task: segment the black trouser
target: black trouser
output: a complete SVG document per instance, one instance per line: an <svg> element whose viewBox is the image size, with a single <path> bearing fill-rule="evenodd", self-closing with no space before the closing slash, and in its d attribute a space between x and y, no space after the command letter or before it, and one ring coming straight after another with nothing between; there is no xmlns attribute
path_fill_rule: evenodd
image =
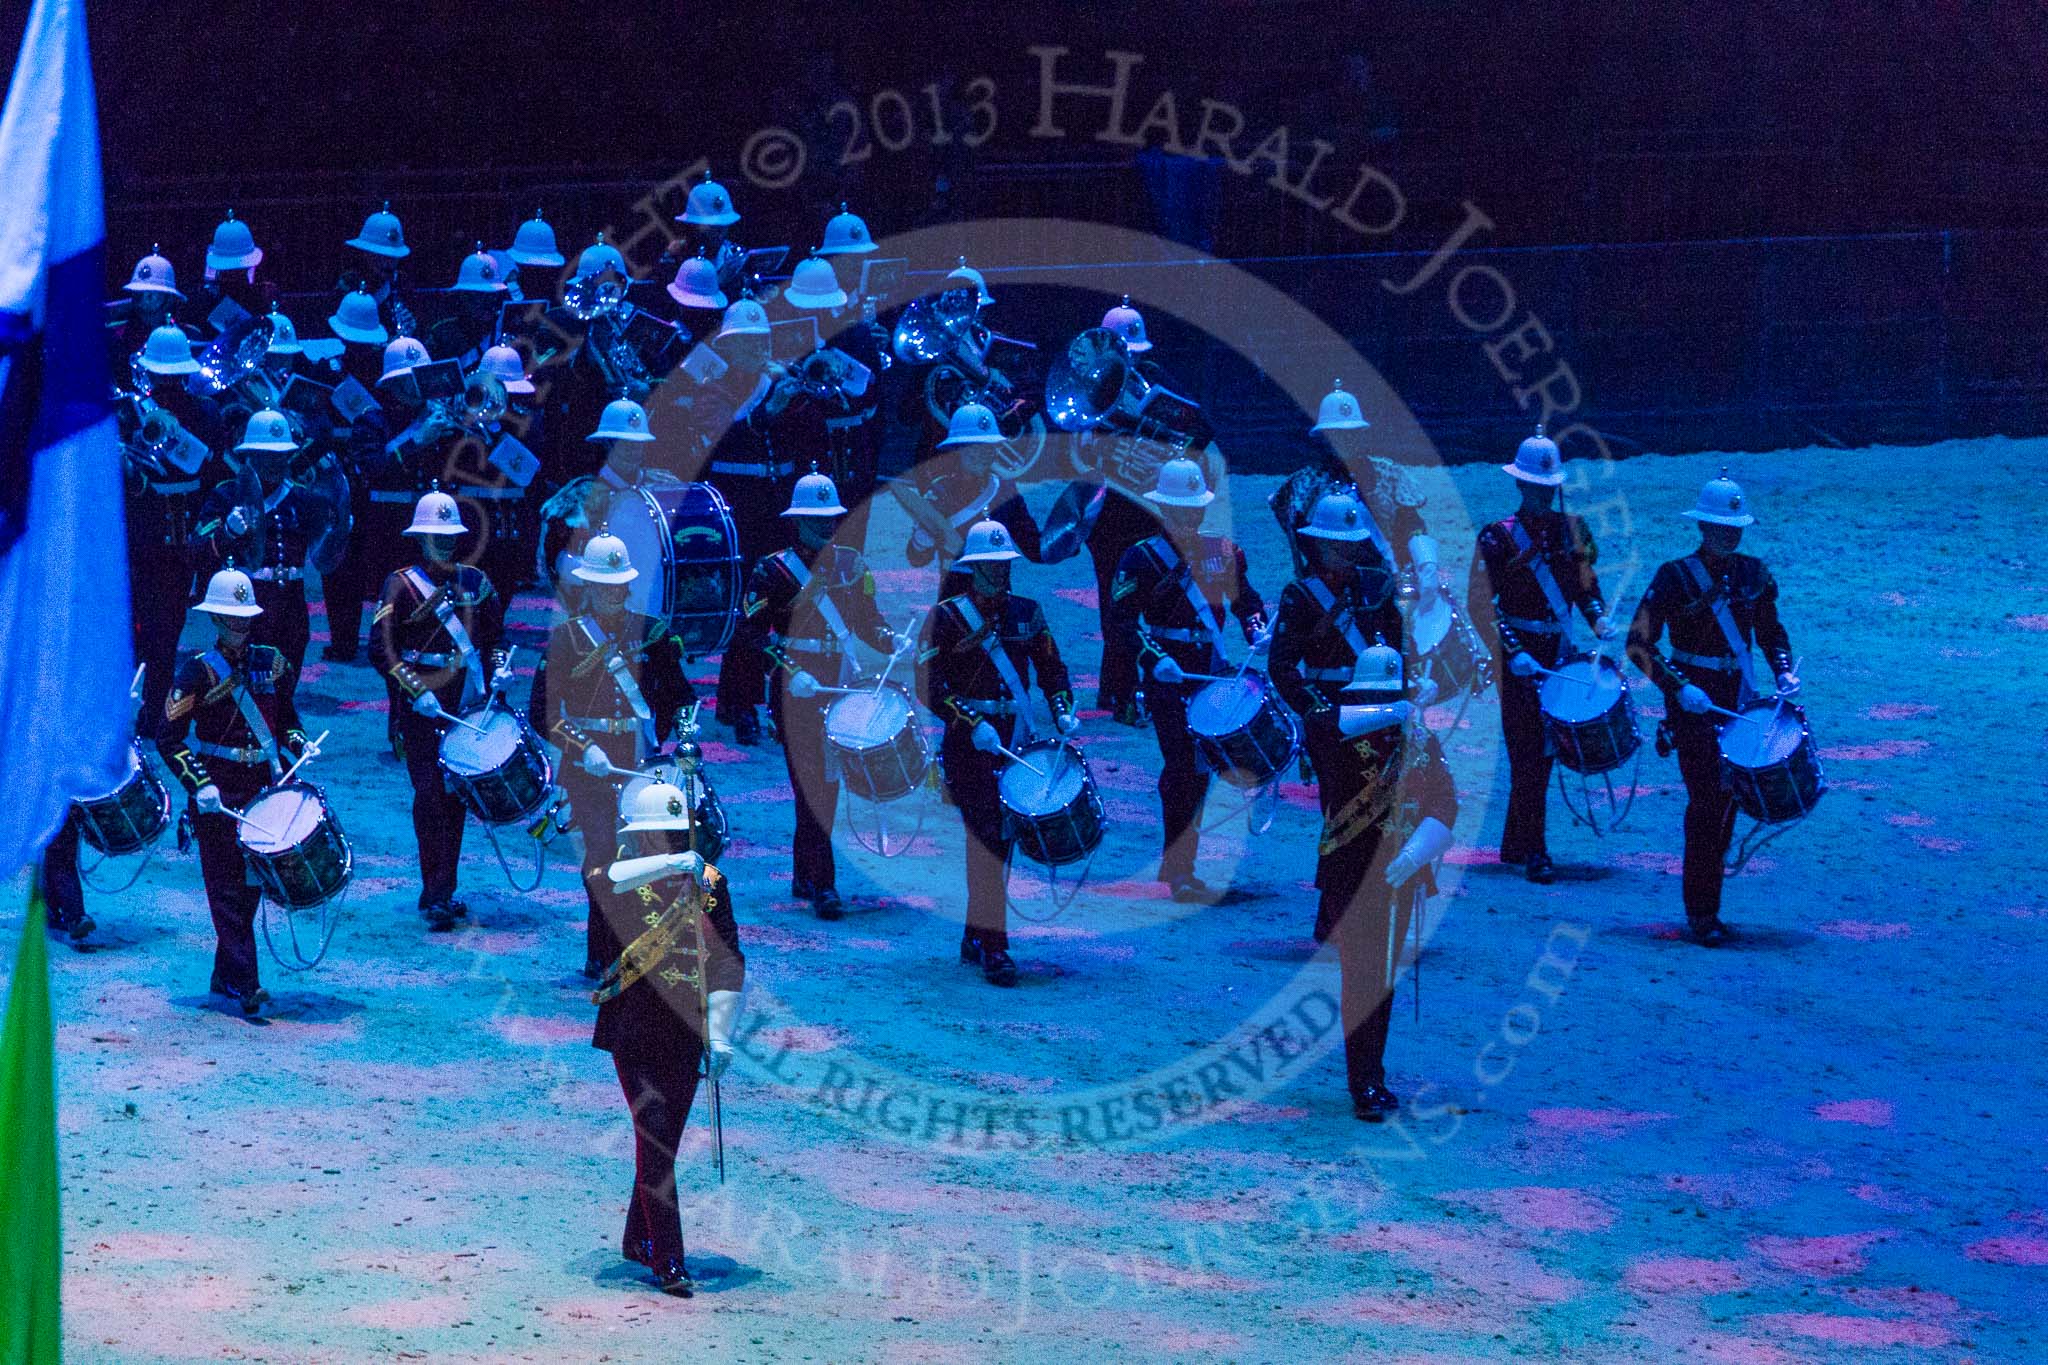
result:
<svg viewBox="0 0 2048 1365"><path fill-rule="evenodd" d="M1502 861L1522 862L1547 853L1546 828L1548 786L1554 762L1544 732L1540 699L1541 674L1525 680L1512 675L1503 656L1495 673L1499 681L1502 728L1510 767L1510 796L1500 845ZM1562 652L1562 637L1524 634L1523 647L1542 667L1554 669Z"/></svg>
<svg viewBox="0 0 2048 1365"><path fill-rule="evenodd" d="M628 1248L643 1241L652 1244L652 1260L657 1266L670 1257L680 1260L684 1255L675 1177L675 1159L698 1084L703 1045L696 1033L681 1029L673 1050L632 1056L613 1055L615 1069L632 1116L635 1140L635 1180L622 1239Z"/></svg>
<svg viewBox="0 0 2048 1365"><path fill-rule="evenodd" d="M457 488L455 495L462 504L466 521L472 521L480 533L475 550L469 561L482 571L508 606L512 595L525 583L534 571L534 539L537 510L531 498L523 493L519 498L494 496L513 489L473 486Z"/></svg>
<svg viewBox="0 0 2048 1365"><path fill-rule="evenodd" d="M943 775L965 825L967 900L965 934L989 949L1007 951L1007 870L1012 844L998 789L999 756L983 753L972 746L972 728L954 724L947 726L940 754ZM1015 722L1006 716L989 719L1005 745L1009 745Z"/></svg>
<svg viewBox="0 0 2048 1365"><path fill-rule="evenodd" d="M1336 945L1340 971L1340 1006L1344 1024L1347 1085L1354 1100L1368 1087L1385 1084L1384 1055L1391 1013L1393 976L1408 917L1394 915L1393 890L1386 885L1380 851L1384 822L1372 824L1340 847L1319 853L1316 880L1319 897L1315 938ZM1355 743L1328 731L1311 730L1307 738L1318 776L1318 792L1327 832L1376 771L1365 761Z"/></svg>
<svg viewBox="0 0 2048 1365"><path fill-rule="evenodd" d="M401 699L396 722L403 741L405 763L413 794L411 813L416 840L421 881L420 908L449 902L456 892L466 810L458 796L449 789L438 761L442 729L438 724L414 711L408 700ZM449 697L459 697L459 689L449 688ZM454 709L445 696L442 704Z"/></svg>
<svg viewBox="0 0 2048 1365"><path fill-rule="evenodd" d="M713 481L730 503L737 533L742 585L749 584L757 561L783 547L786 532L779 513L787 506L787 493L778 481L763 478L719 475ZM749 712L763 700L766 682L766 666L758 648L737 633L721 657L715 700L715 717L728 723Z"/></svg>
<svg viewBox="0 0 2048 1365"><path fill-rule="evenodd" d="M378 600L389 573L414 561L415 556L403 533L411 518L415 496L407 493L404 500L364 501L356 508L356 526L342 564L324 580L323 591L328 609L331 645L345 657L352 657L361 645L363 602Z"/></svg>
<svg viewBox="0 0 2048 1365"><path fill-rule="evenodd" d="M252 622L251 638L255 643L273 646L281 651L290 665L280 696L285 699L294 699L310 636L309 614L302 580L279 582L259 578L254 583L256 604L263 610Z"/></svg>
<svg viewBox="0 0 2048 1365"><path fill-rule="evenodd" d="M1087 543L1095 570L1102 641L1102 654L1097 686L1098 699L1114 703L1130 700L1140 687L1135 649L1126 644L1110 626L1112 584L1124 553L1161 529L1158 519L1142 504L1111 488L1106 492L1103 506Z"/></svg>
<svg viewBox="0 0 2048 1365"><path fill-rule="evenodd" d="M44 850L41 866L41 882L49 923L54 927L67 930L85 915L82 883L78 865L80 838L79 822L75 815L68 814L63 824Z"/></svg>
<svg viewBox="0 0 2048 1365"><path fill-rule="evenodd" d="M1731 842L1737 810L1724 782L1718 740L1718 719L1711 714L1693 715L1682 710L1673 698L1667 701L1668 721L1687 797L1683 826L1682 896L1688 922L1702 924L1718 918L1724 881L1723 863ZM1740 698L1740 681L1736 675L1707 670L1695 671L1680 665L1679 670L1707 692L1713 704L1734 710Z"/></svg>
<svg viewBox="0 0 2048 1365"><path fill-rule="evenodd" d="M131 608L137 662L145 667L136 727L137 736L147 741L155 739L163 722L165 701L174 679L179 641L190 605L191 562L186 555L165 546L133 550L130 564Z"/></svg>
<svg viewBox="0 0 2048 1365"><path fill-rule="evenodd" d="M778 677L769 699L783 751L795 804L795 826L792 844L792 892L798 896L836 888L832 834L841 784L826 773L825 718L827 698L800 699L787 695L786 684Z"/></svg>
<svg viewBox="0 0 2048 1365"><path fill-rule="evenodd" d="M1200 837L1199 820L1211 778L1200 759L1187 724L1186 696L1182 685L1155 683L1148 693L1148 704L1163 763L1157 783L1162 813L1162 853L1158 879L1169 884L1193 876Z"/></svg>
<svg viewBox="0 0 2048 1365"><path fill-rule="evenodd" d="M194 808L193 819L203 878L217 941L212 979L245 995L259 987L258 956L254 925L261 898L239 843L237 822L227 814L201 814ZM225 805L241 810L262 788L269 769L213 759L208 769Z"/></svg>

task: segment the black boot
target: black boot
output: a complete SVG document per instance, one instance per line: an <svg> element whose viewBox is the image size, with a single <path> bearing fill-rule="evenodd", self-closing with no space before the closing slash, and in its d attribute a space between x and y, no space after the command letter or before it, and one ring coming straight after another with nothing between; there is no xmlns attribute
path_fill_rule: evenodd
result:
<svg viewBox="0 0 2048 1365"><path fill-rule="evenodd" d="M455 926L458 917L451 904L445 900L421 905L420 912L431 932L444 933L452 931Z"/></svg>
<svg viewBox="0 0 2048 1365"><path fill-rule="evenodd" d="M252 1017L258 1014L263 1004L269 1002L270 996L259 984L246 989L229 985L216 976L210 980L210 991L238 1003L241 1013L246 1017Z"/></svg>
<svg viewBox="0 0 2048 1365"><path fill-rule="evenodd" d="M1689 919L1687 933L1690 940L1699 946L1708 947L1724 946L1735 938L1734 931L1716 916L1699 919Z"/></svg>
<svg viewBox="0 0 2048 1365"><path fill-rule="evenodd" d="M979 940L971 934L964 934L959 947L960 960L963 965L980 966L982 954Z"/></svg>
<svg viewBox="0 0 2048 1365"><path fill-rule="evenodd" d="M813 898L813 908L818 919L832 921L844 918L844 904L837 890L828 886L817 891Z"/></svg>
<svg viewBox="0 0 2048 1365"><path fill-rule="evenodd" d="M654 1262L654 1254L652 1240L644 1238L638 1239L624 1238L622 1242L621 1254L624 1259L651 1268Z"/></svg>
<svg viewBox="0 0 2048 1365"><path fill-rule="evenodd" d="M1002 987L1014 987L1018 980L1018 972L1015 963L1006 950L984 945L981 950L981 964L984 977L988 983Z"/></svg>
<svg viewBox="0 0 2048 1365"><path fill-rule="evenodd" d="M694 1284L686 1270L683 1255L678 1254L659 1258L650 1265L653 1281L664 1293L672 1296L687 1298L693 1296Z"/></svg>
<svg viewBox="0 0 2048 1365"><path fill-rule="evenodd" d="M51 935L66 934L74 943L84 941L96 928L96 921L86 912L81 910L71 917L65 917L52 914L46 921L46 929Z"/></svg>
<svg viewBox="0 0 2048 1365"><path fill-rule="evenodd" d="M1557 878L1556 865L1547 853L1540 852L1531 856L1525 863L1525 875L1528 881L1538 884L1550 884L1555 882Z"/></svg>
<svg viewBox="0 0 2048 1365"><path fill-rule="evenodd" d="M1366 1085L1353 1096L1354 1117L1369 1122L1381 1122L1386 1115L1397 1111L1401 1105L1399 1099L1383 1083Z"/></svg>
<svg viewBox="0 0 2048 1365"><path fill-rule="evenodd" d="M729 721L734 733L735 744L745 747L753 747L759 745L762 739L762 730L759 718L754 708L749 707L745 711L733 714Z"/></svg>

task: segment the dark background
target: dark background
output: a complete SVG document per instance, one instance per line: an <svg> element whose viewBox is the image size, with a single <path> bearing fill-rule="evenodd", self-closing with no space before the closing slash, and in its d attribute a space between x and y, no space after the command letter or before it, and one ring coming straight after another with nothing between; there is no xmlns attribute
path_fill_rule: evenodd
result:
<svg viewBox="0 0 2048 1365"><path fill-rule="evenodd" d="M406 218L414 286L446 284L475 237L503 246L517 221L543 202L570 252L699 155L708 156L747 214L744 241L808 243L837 199L850 198L880 234L971 215L1062 214L1146 229L1243 261L1307 301L1382 369L1450 454L1487 454L1526 425L1508 391L1438 295L1403 306L1375 285L1415 267L1355 253L1433 250L1473 201L1498 225L1479 240L1582 377L1589 416L1621 451L1896 440L2048 428L2043 211L2048 205L2048 19L2036 6L1719 4L1681 7L1305 3L749 6L276 5L165 0L92 8L113 258L123 268L157 239L193 277L210 227L232 203L270 253L263 271L289 291L331 289L342 239L386 196ZM1040 78L1032 44L1069 47L1063 74L1099 79L1110 47L1143 53L1126 117L1133 123L1169 88L1191 135L1204 96L1237 104L1248 120L1240 151L1286 123L1301 163L1311 136L1332 142L1330 188L1368 159L1399 183L1411 202L1400 231L1365 240L1262 183L1217 166L1091 142L1101 103L1062 103L1063 140L1030 139ZM1162 324L1166 350L1245 445L1286 457L1299 422L1252 368ZM998 134L979 150L928 147L928 81L952 93L980 74L997 82ZM839 169L849 123L825 110L899 88L919 118L914 145ZM787 192L749 187L735 165L746 134L768 122L799 129L811 144L810 172ZM1058 342L1068 318L1033 319L1025 301L1009 300L1000 325ZM10 45L25 9L8 5Z"/></svg>

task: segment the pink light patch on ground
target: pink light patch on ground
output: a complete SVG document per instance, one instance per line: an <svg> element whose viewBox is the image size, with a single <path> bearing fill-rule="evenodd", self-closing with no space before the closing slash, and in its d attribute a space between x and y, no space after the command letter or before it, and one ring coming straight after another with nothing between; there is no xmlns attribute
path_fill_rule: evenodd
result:
<svg viewBox="0 0 2048 1365"><path fill-rule="evenodd" d="M1499 862L1499 846L1477 847L1452 847L1445 855L1444 860L1447 864L1462 866L1491 865Z"/></svg>
<svg viewBox="0 0 2048 1365"><path fill-rule="evenodd" d="M489 1027L508 1042L517 1046L546 1046L573 1041L587 1041L592 1027L588 1020L527 1016L497 1016L488 1021Z"/></svg>
<svg viewBox="0 0 2048 1365"><path fill-rule="evenodd" d="M1653 1256L1639 1259L1630 1265L1624 1275L1624 1286L1636 1293L1650 1295L1675 1294L1719 1294L1742 1288L1747 1282L1739 1264L1734 1261L1682 1256Z"/></svg>
<svg viewBox="0 0 2048 1365"><path fill-rule="evenodd" d="M1562 1231L1589 1232L1604 1229L1614 1222L1614 1213L1606 1204L1578 1189L1536 1186L1450 1191L1437 1197L1484 1210L1511 1226L1528 1231Z"/></svg>
<svg viewBox="0 0 2048 1365"><path fill-rule="evenodd" d="M1876 761L1925 754L1932 746L1925 740L1885 740L1874 743L1838 746L1821 749L1821 756L1825 759L1839 761Z"/></svg>
<svg viewBox="0 0 2048 1365"><path fill-rule="evenodd" d="M1147 880L1128 880L1096 884L1095 890L1098 894L1111 899L1134 900L1165 900L1168 896L1168 889L1162 882Z"/></svg>
<svg viewBox="0 0 2048 1365"><path fill-rule="evenodd" d="M1816 932L1829 937L1858 942L1871 942L1911 938L1913 931L1910 924L1898 922L1876 922L1856 920L1831 920L1815 925Z"/></svg>
<svg viewBox="0 0 2048 1365"><path fill-rule="evenodd" d="M1875 1099L1862 1099L1821 1103L1812 1109L1816 1117L1824 1121L1856 1124L1873 1127L1888 1127L1893 1123L1894 1107L1891 1102Z"/></svg>
<svg viewBox="0 0 2048 1365"><path fill-rule="evenodd" d="M1865 711L1865 718L1884 721L1913 719L1934 715L1938 710L1937 706L1920 703L1905 703L1892 702L1873 705Z"/></svg>
<svg viewBox="0 0 2048 1365"><path fill-rule="evenodd" d="M741 932L742 947L748 949L758 946L785 951L814 952L825 951L833 946L827 938L820 934L791 930L768 924L748 924Z"/></svg>
<svg viewBox="0 0 2048 1365"><path fill-rule="evenodd" d="M1752 1250L1770 1266L1786 1272L1818 1276L1834 1276L1858 1273L1867 1267L1867 1260L1862 1253L1864 1249L1891 1236L1891 1230L1874 1230L1866 1232L1807 1237L1765 1237L1754 1239L1750 1244Z"/></svg>
<svg viewBox="0 0 2048 1365"><path fill-rule="evenodd" d="M1971 1259L1990 1263L2019 1266L2048 1266L2048 1239L2028 1236L2013 1235L1988 1238L1970 1244L1964 1248L1964 1254Z"/></svg>
<svg viewBox="0 0 2048 1365"><path fill-rule="evenodd" d="M1679 877L1682 873L1682 858L1680 854L1652 851L1617 852L1607 859L1613 865L1633 870L1651 872L1670 877Z"/></svg>
<svg viewBox="0 0 2048 1365"><path fill-rule="evenodd" d="M1970 846L1967 841L1942 836L1914 836L1912 842L1925 850L1942 853L1956 853L1964 851Z"/></svg>
<svg viewBox="0 0 2048 1365"><path fill-rule="evenodd" d="M757 1036L767 1048L804 1054L830 1052L846 1045L850 1038L843 1031L834 1027L822 1025L788 1025L760 1030Z"/></svg>
<svg viewBox="0 0 2048 1365"><path fill-rule="evenodd" d="M1901 812L1888 814L1884 818L1887 824L1900 828L1927 828L1935 823L1933 819L1918 812Z"/></svg>
<svg viewBox="0 0 2048 1365"><path fill-rule="evenodd" d="M1777 1313L1761 1315L1748 1320L1748 1325L1776 1332L1801 1336L1843 1345L1870 1347L1910 1346L1925 1348L1941 1347L1955 1340L1950 1332L1934 1324L1894 1319L1815 1313Z"/></svg>
<svg viewBox="0 0 2048 1365"><path fill-rule="evenodd" d="M1637 1127L1671 1118L1670 1113L1574 1108L1544 1108L1530 1110L1528 1117L1533 1124L1548 1131L1603 1137L1620 1136Z"/></svg>
<svg viewBox="0 0 2048 1365"><path fill-rule="evenodd" d="M745 759L745 751L734 746L716 741L700 740L700 747L705 761L712 764L737 764Z"/></svg>
<svg viewBox="0 0 2048 1365"><path fill-rule="evenodd" d="M2036 632L2048 632L2048 615L2040 614L2028 614L2013 617L2013 623L2021 629Z"/></svg>
<svg viewBox="0 0 2048 1365"><path fill-rule="evenodd" d="M1060 588L1055 590L1056 597L1091 610L1099 610L1099 596L1098 589L1093 587L1083 588Z"/></svg>
<svg viewBox="0 0 2048 1365"><path fill-rule="evenodd" d="M1301 1313L1303 1320L1330 1326L1354 1328L1361 1323L1444 1332L1487 1334L1506 1329L1506 1317L1424 1292L1371 1291Z"/></svg>
<svg viewBox="0 0 2048 1365"><path fill-rule="evenodd" d="M471 1317L472 1305L467 1297L456 1294L420 1295L351 1306L337 1314L341 1320L359 1326L391 1330L414 1330L451 1327Z"/></svg>

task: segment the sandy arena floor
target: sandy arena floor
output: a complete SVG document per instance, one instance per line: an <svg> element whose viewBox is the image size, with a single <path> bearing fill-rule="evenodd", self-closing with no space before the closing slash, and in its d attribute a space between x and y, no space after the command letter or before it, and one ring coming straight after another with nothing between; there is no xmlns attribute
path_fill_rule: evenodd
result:
<svg viewBox="0 0 2048 1365"><path fill-rule="evenodd" d="M418 920L404 773L382 749L382 691L365 667L309 666L302 708L335 735L315 768L355 843L358 874L329 963L301 977L266 967L276 1012L252 1026L204 996L211 941L195 856L160 855L123 896L88 895L103 930L91 952L56 951L69 1354L76 1360L784 1361L1389 1360L2027 1361L2048 1358L2048 1030L2025 1000L2048 964L2048 906L2039 879L2043 736L2032 691L2048 673L2048 567L2027 528L2048 442L1989 440L1917 450L1809 450L1727 458L1763 518L1747 541L1778 573L1833 793L1728 889L1740 945L1711 953L1678 940L1679 778L1646 748L1631 828L1597 840L1553 808L1552 843L1568 879L1534 888L1492 862L1506 786L1491 698L1445 739L1465 795L1458 848L1422 965L1421 1021L1404 977L1389 1056L1405 1119L1375 1128L1351 1119L1329 1017L1337 968L1311 948L1314 793L1290 783L1271 831L1253 839L1219 787L1201 871L1241 895L1218 908L1173 906L1156 885L1155 741L1095 716L1082 733L1113 822L1084 890L1063 913L1033 874L1019 874L1021 989L999 992L953 961L964 897L957 818L934 801L910 856L888 861L856 849L841 818L843 923L821 924L788 898L789 793L778 750L707 745L740 842L727 861L750 964L745 1053L726 1086L726 1183L717 1184L699 1108L682 1171L695 1300L665 1300L616 1254L631 1165L627 1119L580 980L582 899L565 849L535 893L513 893L473 824L464 869L471 925L436 937ZM1720 456L1629 460L1601 481L1605 582L1623 620L1656 562L1692 544L1685 508ZM1433 522L1461 593L1473 525L1511 509L1506 477L1485 466L1430 476ZM1019 571L1018 589L1044 600L1089 703L1099 649L1092 588L1077 563ZM1239 479L1232 493L1259 589L1277 597L1286 554L1261 503L1272 479ZM870 543L894 618L931 595L930 575L901 567L902 518L885 507Z"/></svg>

